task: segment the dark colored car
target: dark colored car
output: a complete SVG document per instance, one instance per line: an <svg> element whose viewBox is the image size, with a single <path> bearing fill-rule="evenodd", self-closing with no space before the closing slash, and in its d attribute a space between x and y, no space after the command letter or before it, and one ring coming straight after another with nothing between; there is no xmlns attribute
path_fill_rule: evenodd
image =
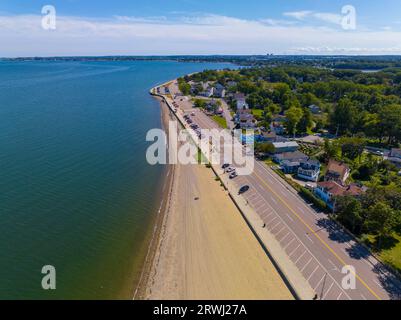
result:
<svg viewBox="0 0 401 320"><path fill-rule="evenodd" d="M250 188L248 185L245 185L240 188L238 193L239 195L244 193L248 191Z"/></svg>
<svg viewBox="0 0 401 320"><path fill-rule="evenodd" d="M225 169L229 167L231 165L227 163L226 163L222 165L222 169Z"/></svg>

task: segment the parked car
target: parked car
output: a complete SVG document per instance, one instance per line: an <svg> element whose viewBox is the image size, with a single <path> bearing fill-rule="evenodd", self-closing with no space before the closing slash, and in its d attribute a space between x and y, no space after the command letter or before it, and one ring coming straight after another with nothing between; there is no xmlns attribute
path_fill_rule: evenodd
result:
<svg viewBox="0 0 401 320"><path fill-rule="evenodd" d="M305 186L305 188L311 191L313 191L314 190L314 186L312 184L308 183L306 183Z"/></svg>
<svg viewBox="0 0 401 320"><path fill-rule="evenodd" d="M222 169L225 169L229 167L231 165L227 163L226 163L222 165Z"/></svg>
<svg viewBox="0 0 401 320"><path fill-rule="evenodd" d="M226 172L229 173L233 172L236 170L234 168L230 167L226 169Z"/></svg>
<svg viewBox="0 0 401 320"><path fill-rule="evenodd" d="M231 179L233 179L237 177L238 176L236 172L235 171L233 172L229 175L230 180Z"/></svg>
<svg viewBox="0 0 401 320"><path fill-rule="evenodd" d="M242 186L239 190L238 194L240 195L248 191L250 188L248 185L243 185L245 186Z"/></svg>

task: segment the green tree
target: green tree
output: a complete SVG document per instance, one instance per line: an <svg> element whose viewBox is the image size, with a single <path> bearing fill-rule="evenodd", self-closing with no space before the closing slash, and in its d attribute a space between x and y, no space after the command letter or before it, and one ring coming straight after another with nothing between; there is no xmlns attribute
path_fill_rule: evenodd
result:
<svg viewBox="0 0 401 320"><path fill-rule="evenodd" d="M347 158L351 160L356 160L359 156L359 161L366 145L366 143L365 139L361 138L353 137L343 137L345 138L341 138L339 142L341 145L342 156Z"/></svg>
<svg viewBox="0 0 401 320"><path fill-rule="evenodd" d="M273 144L268 142L259 142L255 144L255 151L261 153L265 153L265 154L269 153L273 153L275 150L275 148Z"/></svg>
<svg viewBox="0 0 401 320"><path fill-rule="evenodd" d="M358 234L360 233L363 221L362 212L362 207L361 202L354 197L350 196L346 196L337 198L336 203L337 215L337 219L353 232L353 233Z"/></svg>
<svg viewBox="0 0 401 320"><path fill-rule="evenodd" d="M356 120L357 111L355 107L349 99L343 98L338 102L330 116L330 122L333 129L335 131L339 134L343 134L347 131L352 131L354 124Z"/></svg>
<svg viewBox="0 0 401 320"><path fill-rule="evenodd" d="M303 111L301 108L293 106L285 112L285 115L287 119L287 131L295 136L297 130L297 126L300 121L301 120L303 115Z"/></svg>
<svg viewBox="0 0 401 320"><path fill-rule="evenodd" d="M340 151L340 147L337 141L333 140L325 139L324 142L323 151L324 149L324 162L328 162L329 159L336 159L338 156Z"/></svg>
<svg viewBox="0 0 401 320"><path fill-rule="evenodd" d="M369 232L378 235L378 248L381 249L382 239L391 236L394 230L398 223L397 218L398 214L389 205L384 202L379 201L367 209L367 216L364 225L365 229Z"/></svg>
<svg viewBox="0 0 401 320"><path fill-rule="evenodd" d="M206 106L206 101L202 99L195 99L194 103L194 107L197 108L205 108Z"/></svg>
<svg viewBox="0 0 401 320"><path fill-rule="evenodd" d="M297 126L297 131L301 133L306 133L312 127L313 123L312 119L312 115L309 109L305 108L304 110L303 108L303 115Z"/></svg>
<svg viewBox="0 0 401 320"><path fill-rule="evenodd" d="M186 83L188 82L182 81L177 82L179 83L179 89L182 93L184 95L189 95L190 93L191 88L190 84Z"/></svg>
<svg viewBox="0 0 401 320"><path fill-rule="evenodd" d="M401 105L394 104L384 106L379 112L381 134L388 137L389 144L392 144L396 142L401 140Z"/></svg>

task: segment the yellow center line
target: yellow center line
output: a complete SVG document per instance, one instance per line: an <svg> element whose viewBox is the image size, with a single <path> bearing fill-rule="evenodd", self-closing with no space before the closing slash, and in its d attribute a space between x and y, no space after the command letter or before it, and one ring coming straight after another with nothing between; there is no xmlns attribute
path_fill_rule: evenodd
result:
<svg viewBox="0 0 401 320"><path fill-rule="evenodd" d="M312 228L293 210L271 187L255 172L254 173L259 180L279 199L298 219L304 224L327 249L340 261L343 266L347 266L348 264L339 256L337 254L324 240L320 238ZM383 300L375 293L375 291L368 286L364 280L360 278L357 274L351 271L362 284L363 285L379 300Z"/></svg>

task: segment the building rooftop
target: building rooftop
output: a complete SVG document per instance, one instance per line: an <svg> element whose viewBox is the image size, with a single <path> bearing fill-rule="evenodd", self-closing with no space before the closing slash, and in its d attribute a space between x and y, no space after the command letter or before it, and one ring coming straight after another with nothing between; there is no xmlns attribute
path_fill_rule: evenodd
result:
<svg viewBox="0 0 401 320"><path fill-rule="evenodd" d="M333 195L334 196L343 196L347 195L356 196L363 194L364 192L363 188L362 188L356 184L351 184L347 186L343 186L334 181L325 181L323 182L319 182L318 181L317 186L323 188Z"/></svg>
<svg viewBox="0 0 401 320"><path fill-rule="evenodd" d="M397 148L393 148L393 150L392 148L389 156L391 157L394 157L401 158L401 149Z"/></svg>
<svg viewBox="0 0 401 320"><path fill-rule="evenodd" d="M293 152L285 152L280 154L276 154L275 157L278 161L283 161L287 160L293 162L297 161L299 162L303 160L308 159L308 156L299 151L295 151Z"/></svg>
<svg viewBox="0 0 401 320"><path fill-rule="evenodd" d="M299 146L297 142L293 141L286 141L284 142L277 142L273 143L274 147L277 148L283 148L294 147L298 148Z"/></svg>
<svg viewBox="0 0 401 320"><path fill-rule="evenodd" d="M329 162L327 168L327 173L332 174L338 175L341 179L345 176L346 172L350 170L348 166L348 165L345 164L341 162L338 162L334 160L329 160Z"/></svg>

